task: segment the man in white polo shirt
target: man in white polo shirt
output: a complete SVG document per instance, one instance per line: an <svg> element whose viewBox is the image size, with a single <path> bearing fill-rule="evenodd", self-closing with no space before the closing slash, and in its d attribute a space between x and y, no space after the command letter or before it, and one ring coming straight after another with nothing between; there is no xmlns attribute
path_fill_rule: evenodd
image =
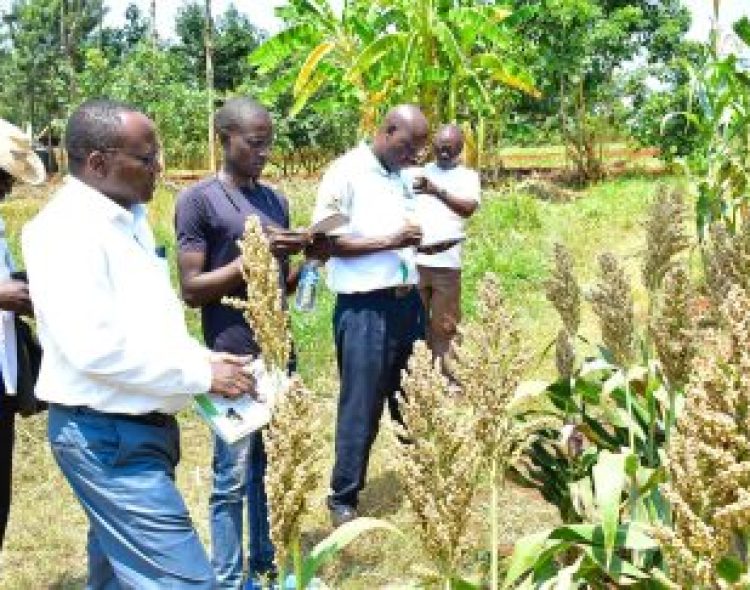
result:
<svg viewBox="0 0 750 590"><path fill-rule="evenodd" d="M186 589L214 590L217 581L173 476L179 457L179 430L173 414L188 404L193 394L209 391L233 398L251 391L253 384L243 368L247 359L225 353L212 353L188 335L180 302L172 288L165 261L157 256L144 204L152 198L159 169L159 149L153 122L130 106L109 100L92 100L75 109L68 122L65 135L71 174L44 209L24 228L22 242L39 335L44 354L36 388L37 396L49 403L48 435L54 457L89 519L87 588Z"/></svg>
<svg viewBox="0 0 750 590"><path fill-rule="evenodd" d="M438 130L433 142L435 161L426 165L415 181L414 188L419 193L417 205L420 220L425 228L427 242L463 238L465 220L475 212L480 202L480 181L477 172L460 164L459 159L464 143L463 133L458 125L444 125ZM448 351L460 317L461 271L461 244L459 243L444 251L433 254L418 253L417 262L420 280L419 287L427 317L427 342L435 357L443 358Z"/></svg>
<svg viewBox="0 0 750 590"><path fill-rule="evenodd" d="M414 342L424 337L424 312L417 289L416 246L421 242L422 230L413 220L414 196L399 174L402 169L413 164L428 140L428 123L419 109L411 105L403 105L390 110L371 143L364 142L335 161L325 173L320 186L313 221L318 222L337 208L348 215L349 223L332 238L327 269L328 285L337 295L333 320L340 384L336 431L335 459L328 502L334 527L355 517L359 491L364 485L370 450L376 436L381 415L386 399L394 417L398 418L394 395L398 388L401 370L405 367Z"/></svg>

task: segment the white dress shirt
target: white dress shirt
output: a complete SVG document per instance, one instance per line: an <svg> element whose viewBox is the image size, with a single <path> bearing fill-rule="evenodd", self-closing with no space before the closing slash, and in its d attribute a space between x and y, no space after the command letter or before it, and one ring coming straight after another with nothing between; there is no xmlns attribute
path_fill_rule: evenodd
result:
<svg viewBox="0 0 750 590"><path fill-rule="evenodd" d="M417 194L417 214L424 231L424 244L464 235L465 219L452 210L448 206L432 194ZM422 174L433 182L436 186L462 198L471 199L479 204L480 198L480 180L477 172L460 164L450 169L442 169L433 162L427 165L421 170ZM461 269L462 244L458 244L442 252L430 255L424 254L417 254L417 264L422 266Z"/></svg>
<svg viewBox="0 0 750 590"><path fill-rule="evenodd" d="M14 313L10 311L0 310L0 369L6 394L11 395L16 394L18 368L17 363L17 346ZM5 222L0 218L0 281L6 281L10 279L11 272L15 269L7 240Z"/></svg>
<svg viewBox="0 0 750 590"><path fill-rule="evenodd" d="M409 218L414 216L415 199L408 186L398 173L389 172L381 165L368 144L362 143L333 162L322 178L313 218L313 224L330 215L331 203L336 201L336 207L349 217L349 223L333 233L340 235L368 238L386 237L401 230ZM418 283L415 248L403 248L345 258L331 257L327 264L327 282L332 291L339 293L359 293L400 285L414 285Z"/></svg>
<svg viewBox="0 0 750 590"><path fill-rule="evenodd" d="M173 413L185 406L193 394L208 391L211 381L210 353L188 334L181 304L171 285L162 260L156 256L154 240L142 204L126 210L99 192L73 177L68 177L50 202L23 230L22 244L40 339L44 353L35 392L39 398L52 403L72 406L83 405L102 412L140 414L156 411Z"/></svg>

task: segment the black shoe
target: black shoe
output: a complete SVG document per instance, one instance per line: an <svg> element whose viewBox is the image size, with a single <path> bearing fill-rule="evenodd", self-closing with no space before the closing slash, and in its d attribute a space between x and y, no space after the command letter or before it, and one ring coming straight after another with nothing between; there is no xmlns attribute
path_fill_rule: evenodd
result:
<svg viewBox="0 0 750 590"><path fill-rule="evenodd" d="M344 505L329 507L332 525L335 528L341 527L340 526L357 518L357 513L355 508Z"/></svg>

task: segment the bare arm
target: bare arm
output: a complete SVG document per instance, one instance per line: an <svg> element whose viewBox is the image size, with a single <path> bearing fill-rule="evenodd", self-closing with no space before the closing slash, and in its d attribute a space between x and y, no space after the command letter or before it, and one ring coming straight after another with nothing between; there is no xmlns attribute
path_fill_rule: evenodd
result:
<svg viewBox="0 0 750 590"><path fill-rule="evenodd" d="M453 194L448 191L437 186L429 179L425 177L418 177L415 182L415 190L432 195L443 203L454 212L458 215L464 218L469 218L476 210L479 204L476 200Z"/></svg>
<svg viewBox="0 0 750 590"><path fill-rule="evenodd" d="M389 236L370 238L347 236L337 236L329 239L329 255L342 258L354 257L373 253L418 245L422 238L422 231L419 225L407 224L400 231Z"/></svg>
<svg viewBox="0 0 750 590"><path fill-rule="evenodd" d="M241 263L239 257L230 263L224 266L211 271L203 271L206 257L204 252L196 250L194 251L180 251L177 258L179 271L182 297L189 306L194 307L219 302L223 296L230 294L242 286L244 282L241 272Z"/></svg>

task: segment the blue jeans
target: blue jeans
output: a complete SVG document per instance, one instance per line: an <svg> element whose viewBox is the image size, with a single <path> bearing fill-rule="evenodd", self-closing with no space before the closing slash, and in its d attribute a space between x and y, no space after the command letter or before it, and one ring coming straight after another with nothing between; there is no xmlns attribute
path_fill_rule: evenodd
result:
<svg viewBox="0 0 750 590"><path fill-rule="evenodd" d="M242 587L243 575L243 508L247 497L248 559L248 577L274 572L274 549L270 539L267 504L264 483L266 460L261 433L258 431L231 446L218 437L214 437L213 478L213 488L209 503L209 511L211 534L211 559L220 587L227 590L237 590Z"/></svg>
<svg viewBox="0 0 750 590"><path fill-rule="evenodd" d="M173 417L160 425L151 425L86 409L50 405L48 420L48 433L53 455L89 519L88 549L88 590L188 590L214 590L216 582L209 560L194 528L186 506L174 482L174 469L179 460L179 430Z"/></svg>

